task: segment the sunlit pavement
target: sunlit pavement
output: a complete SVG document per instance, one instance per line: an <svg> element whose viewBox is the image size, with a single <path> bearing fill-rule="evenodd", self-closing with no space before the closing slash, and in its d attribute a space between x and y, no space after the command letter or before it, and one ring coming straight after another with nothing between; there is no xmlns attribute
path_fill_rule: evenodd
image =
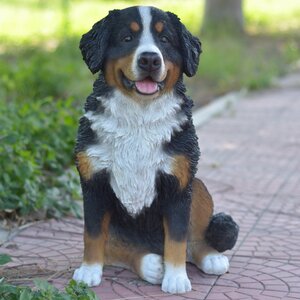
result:
<svg viewBox="0 0 300 300"><path fill-rule="evenodd" d="M103 282L94 290L102 300L131 299L272 299L300 299L300 79L292 84L287 84L283 81L282 86L251 95L197 130L202 154L197 175L206 183L215 200L215 212L224 211L231 214L240 225L240 237L234 250L227 253L230 258L231 266L228 274L220 276L205 275L193 266L188 264L188 273L193 285L192 292L182 295L171 295L161 292L160 287L145 283L134 274L121 268L105 268ZM70 278L75 267L79 265L82 254L82 221L69 218L59 221L39 222L22 230L2 246L0 251L13 255L13 262L2 270L9 278L15 278L17 283L27 283L33 277L44 277L61 288Z"/></svg>

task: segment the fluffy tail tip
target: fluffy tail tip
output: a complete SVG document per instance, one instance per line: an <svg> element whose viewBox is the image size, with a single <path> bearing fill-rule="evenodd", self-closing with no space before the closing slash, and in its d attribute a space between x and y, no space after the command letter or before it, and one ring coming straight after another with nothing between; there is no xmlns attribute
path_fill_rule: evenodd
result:
<svg viewBox="0 0 300 300"><path fill-rule="evenodd" d="M219 213L214 215L211 220L207 229L205 237L208 244L219 252L223 252L229 250L233 248L237 240L239 231L239 227L236 223L232 218L232 217L224 213Z"/></svg>

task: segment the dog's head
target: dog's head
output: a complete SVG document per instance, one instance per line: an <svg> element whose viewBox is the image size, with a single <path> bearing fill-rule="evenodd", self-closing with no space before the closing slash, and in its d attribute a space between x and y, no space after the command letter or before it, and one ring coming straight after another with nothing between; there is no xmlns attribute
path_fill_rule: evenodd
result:
<svg viewBox="0 0 300 300"><path fill-rule="evenodd" d="M201 51L201 45L198 39L191 35L176 15L169 12L165 12L153 7L138 6L109 12L108 16L96 23L91 30L82 36L80 47L84 60L93 74L102 71L108 84L135 98L157 98L160 94L171 91L183 72L190 77L196 73Z"/></svg>

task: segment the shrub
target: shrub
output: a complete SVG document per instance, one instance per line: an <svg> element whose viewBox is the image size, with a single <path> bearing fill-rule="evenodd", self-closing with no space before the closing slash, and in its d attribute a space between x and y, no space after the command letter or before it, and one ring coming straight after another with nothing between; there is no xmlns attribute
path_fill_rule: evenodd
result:
<svg viewBox="0 0 300 300"><path fill-rule="evenodd" d="M77 283L72 279L65 288L65 292L62 292L44 280L38 279L34 280L35 288L31 289L30 287L20 286L16 286L6 283L4 278L0 278L0 299L11 300L99 300L99 299L92 290L90 290L86 284L82 283ZM0 254L0 266L4 265L11 261L11 257L5 254Z"/></svg>
<svg viewBox="0 0 300 300"><path fill-rule="evenodd" d="M78 111L72 104L72 99L60 100L55 101L50 97L18 104L14 101L10 102L0 101L0 166L1 170L0 177L0 214L14 214L27 215L41 211L53 216L59 216L63 213L73 212L79 214L78 205L72 200L78 197L77 189L79 185L77 177L70 167L74 164L72 156L77 125Z"/></svg>
<svg viewBox="0 0 300 300"><path fill-rule="evenodd" d="M85 66L78 47L79 38L72 38L61 41L57 46L54 41L53 49L47 49L47 45L34 46L25 44L20 47L12 43L5 44L5 51L0 58L0 97L12 101L32 101L50 96L54 98L66 98L74 95L78 99L85 98L91 88L91 84L87 84L88 78L91 77L88 70Z"/></svg>
<svg viewBox="0 0 300 300"><path fill-rule="evenodd" d="M299 46L292 38L288 44L284 42L288 38L284 38L276 40L269 37L247 36L238 39L224 35L220 35L217 39L209 36L202 37L203 47L203 52L198 73L200 76L201 80L206 80L213 83L212 85L216 92L220 94L233 90L240 89L244 87L251 90L255 90L264 88L270 86L275 78L284 74L287 70L287 65L295 61L300 54Z"/></svg>
<svg viewBox="0 0 300 300"><path fill-rule="evenodd" d="M84 283L77 283L72 279L65 288L65 292L60 291L52 285L46 281L38 279L34 280L35 288L31 289L30 287L18 286L11 285L5 283L3 277L0 281L0 295L1 299L12 300L95 300L99 299L92 290L87 287Z"/></svg>

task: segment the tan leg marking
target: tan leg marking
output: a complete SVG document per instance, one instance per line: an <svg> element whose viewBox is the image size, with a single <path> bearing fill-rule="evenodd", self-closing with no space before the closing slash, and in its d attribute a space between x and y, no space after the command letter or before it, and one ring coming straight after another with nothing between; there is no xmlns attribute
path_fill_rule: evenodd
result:
<svg viewBox="0 0 300 300"><path fill-rule="evenodd" d="M109 265L125 267L139 274L140 274L140 265L141 259L147 252L143 249L133 245L125 242L114 236L110 236L105 248L105 264Z"/></svg>
<svg viewBox="0 0 300 300"><path fill-rule="evenodd" d="M98 237L93 237L88 234L85 229L84 236L84 254L83 263L89 264L93 264L97 263L103 265L104 261L105 246L108 239L109 234L107 233L109 232L110 214L106 213L103 218L103 220L101 226L101 232Z"/></svg>
<svg viewBox="0 0 300 300"><path fill-rule="evenodd" d="M185 265L186 259L186 255L187 241L185 240L179 242L174 240L170 237L169 230L167 223L168 222L164 219L163 223L164 225L165 238L164 241L164 261L171 264L175 266L180 266Z"/></svg>
<svg viewBox="0 0 300 300"><path fill-rule="evenodd" d="M205 241L205 232L208 226L213 213L213 202L211 196L202 181L196 178L193 181L192 189L193 187L192 198L191 213L190 222L188 242L188 253L191 255L190 260L196 264L200 262L205 255L213 251L214 251Z"/></svg>
<svg viewBox="0 0 300 300"><path fill-rule="evenodd" d="M105 264L110 265L117 266L129 269L134 272L138 274L141 278L153 284L157 284L161 283L163 275L163 267L162 256L154 253L152 253L138 245L134 245L120 240L121 239L110 234L110 238L105 250Z"/></svg>
<svg viewBox="0 0 300 300"><path fill-rule="evenodd" d="M181 241L176 241L171 238L168 225L166 219L163 220L165 236L164 243L164 274L161 287L164 292L173 293L184 293L192 290L191 283L187 275L186 268L186 258L187 242L185 238Z"/></svg>
<svg viewBox="0 0 300 300"><path fill-rule="evenodd" d="M89 158L86 154L85 152L78 152L76 156L76 161L77 167L81 176L86 180L87 180L91 179L93 172L93 170L90 159Z"/></svg>
<svg viewBox="0 0 300 300"><path fill-rule="evenodd" d="M174 159L172 169L172 174L177 177L178 180L180 185L180 188L183 189L186 187L189 181L190 177L190 163L188 159L188 158L183 155L177 155L172 159Z"/></svg>

